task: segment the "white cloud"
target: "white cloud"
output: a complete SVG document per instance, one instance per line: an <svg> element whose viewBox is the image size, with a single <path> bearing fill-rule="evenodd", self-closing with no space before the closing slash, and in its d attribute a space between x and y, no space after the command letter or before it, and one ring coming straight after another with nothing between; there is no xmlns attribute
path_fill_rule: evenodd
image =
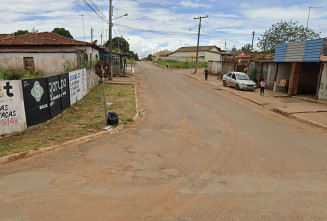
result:
<svg viewBox="0 0 327 221"><path fill-rule="evenodd" d="M132 49L139 53L141 57L161 49L175 50L182 46L194 46L197 42L197 30L199 20L193 20L199 15L209 14L208 18L202 20L201 39L201 45L216 45L224 49L226 41L228 49L233 46L240 47L252 41L252 31L256 32L255 40L274 23L281 20L298 20L300 24L306 25L309 4L295 4L294 1L274 2L263 0L259 2L251 0L246 2L237 0L229 2L221 0L184 0L180 1L162 0L114 0L114 17L128 13L128 17L122 17L114 21L114 29L113 36L122 36L129 40ZM84 21L86 40L90 41L90 28L94 28L94 37L100 41L100 36L103 32L103 40L107 38L106 32L108 25L86 6L82 7L87 11L83 11L75 1L82 5L83 0L60 0L56 1L50 0L2 0L0 11L0 29L2 33L11 33L20 29L25 30L37 29L41 31L51 31L56 27L63 27L69 30L76 39L83 40L83 26L80 14L84 14ZM327 3L314 0L311 6L323 6L325 9L311 9L309 27L318 32L322 32L322 36L327 36L327 11L326 13ZM108 17L108 0L93 0L100 8L103 3L106 17Z"/></svg>

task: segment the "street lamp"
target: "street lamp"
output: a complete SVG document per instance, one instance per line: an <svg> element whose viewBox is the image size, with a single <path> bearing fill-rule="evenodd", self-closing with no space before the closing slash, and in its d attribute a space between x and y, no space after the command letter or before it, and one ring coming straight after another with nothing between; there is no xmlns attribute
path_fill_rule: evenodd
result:
<svg viewBox="0 0 327 221"><path fill-rule="evenodd" d="M307 32L308 27L309 19L311 8L321 8L321 9L324 7L311 7L310 5L309 9L307 21L306 30ZM305 40L307 38L306 34L305 36Z"/></svg>
<svg viewBox="0 0 327 221"><path fill-rule="evenodd" d="M83 17L84 15L83 14L78 16L82 16L83 30L84 38L84 42L85 40L85 32L84 25L84 21Z"/></svg>
<svg viewBox="0 0 327 221"><path fill-rule="evenodd" d="M125 15L122 15L112 19L113 20L117 19L121 17L128 16L128 14L123 14Z"/></svg>

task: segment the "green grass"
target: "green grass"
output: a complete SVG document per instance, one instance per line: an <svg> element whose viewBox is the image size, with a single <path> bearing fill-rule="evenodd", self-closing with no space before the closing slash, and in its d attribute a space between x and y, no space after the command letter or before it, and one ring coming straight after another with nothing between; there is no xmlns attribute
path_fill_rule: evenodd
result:
<svg viewBox="0 0 327 221"><path fill-rule="evenodd" d="M69 109L57 117L38 127L16 135L0 138L0 157L15 153L23 152L29 150L36 150L42 147L57 145L73 139L100 131L106 126L106 120L104 110L103 92L102 83L100 83L87 95L80 101L76 103ZM119 85L105 84L106 94L106 102L114 103L106 110L117 112L121 123L126 124L132 121L136 113L135 106L135 91L133 85Z"/></svg>
<svg viewBox="0 0 327 221"><path fill-rule="evenodd" d="M45 73L40 71L36 71L32 72L27 71L21 68L8 68L0 67L0 80L14 80L25 79L29 79L40 78L45 77Z"/></svg>
<svg viewBox="0 0 327 221"><path fill-rule="evenodd" d="M156 60L158 61L153 61L157 64L163 67L166 67L167 62L169 64L169 68L173 68L188 69L195 68L195 61L189 62L169 61L163 60ZM198 62L198 68L206 68L208 64L207 62Z"/></svg>

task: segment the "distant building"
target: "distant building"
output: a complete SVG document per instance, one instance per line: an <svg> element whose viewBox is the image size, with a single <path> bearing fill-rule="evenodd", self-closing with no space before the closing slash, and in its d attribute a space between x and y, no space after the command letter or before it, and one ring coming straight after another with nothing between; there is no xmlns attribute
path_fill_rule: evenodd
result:
<svg viewBox="0 0 327 221"><path fill-rule="evenodd" d="M221 61L222 59L221 53L222 55L221 49L215 46L199 46L198 59L198 61L202 62L215 61ZM193 56L195 61L195 58L197 49L196 45L195 47L191 46L193 47L182 47L178 49L172 53L168 55L168 60L185 61L189 61L191 60L191 56Z"/></svg>
<svg viewBox="0 0 327 221"><path fill-rule="evenodd" d="M56 74L63 73L65 65L73 65L77 66L82 62L86 62L91 63L99 59L99 52L101 48L94 44L89 43L68 38L57 34L46 32L41 33L25 34L24 35L0 37L0 66L7 67L20 68L31 71L42 71L50 74Z"/></svg>
<svg viewBox="0 0 327 221"><path fill-rule="evenodd" d="M152 58L154 61L159 60L167 60L169 54L173 53L172 52L168 50L162 50L164 51L160 51L154 54L153 54Z"/></svg>

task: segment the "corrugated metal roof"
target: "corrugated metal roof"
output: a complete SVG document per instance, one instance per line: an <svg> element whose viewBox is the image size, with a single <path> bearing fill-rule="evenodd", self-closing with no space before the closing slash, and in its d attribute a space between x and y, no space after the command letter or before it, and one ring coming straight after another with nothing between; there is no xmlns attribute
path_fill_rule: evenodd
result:
<svg viewBox="0 0 327 221"><path fill-rule="evenodd" d="M275 51L275 56L274 61L277 62L319 62L324 40L324 38L318 38L320 39L316 39L299 42L283 44L277 45Z"/></svg>

